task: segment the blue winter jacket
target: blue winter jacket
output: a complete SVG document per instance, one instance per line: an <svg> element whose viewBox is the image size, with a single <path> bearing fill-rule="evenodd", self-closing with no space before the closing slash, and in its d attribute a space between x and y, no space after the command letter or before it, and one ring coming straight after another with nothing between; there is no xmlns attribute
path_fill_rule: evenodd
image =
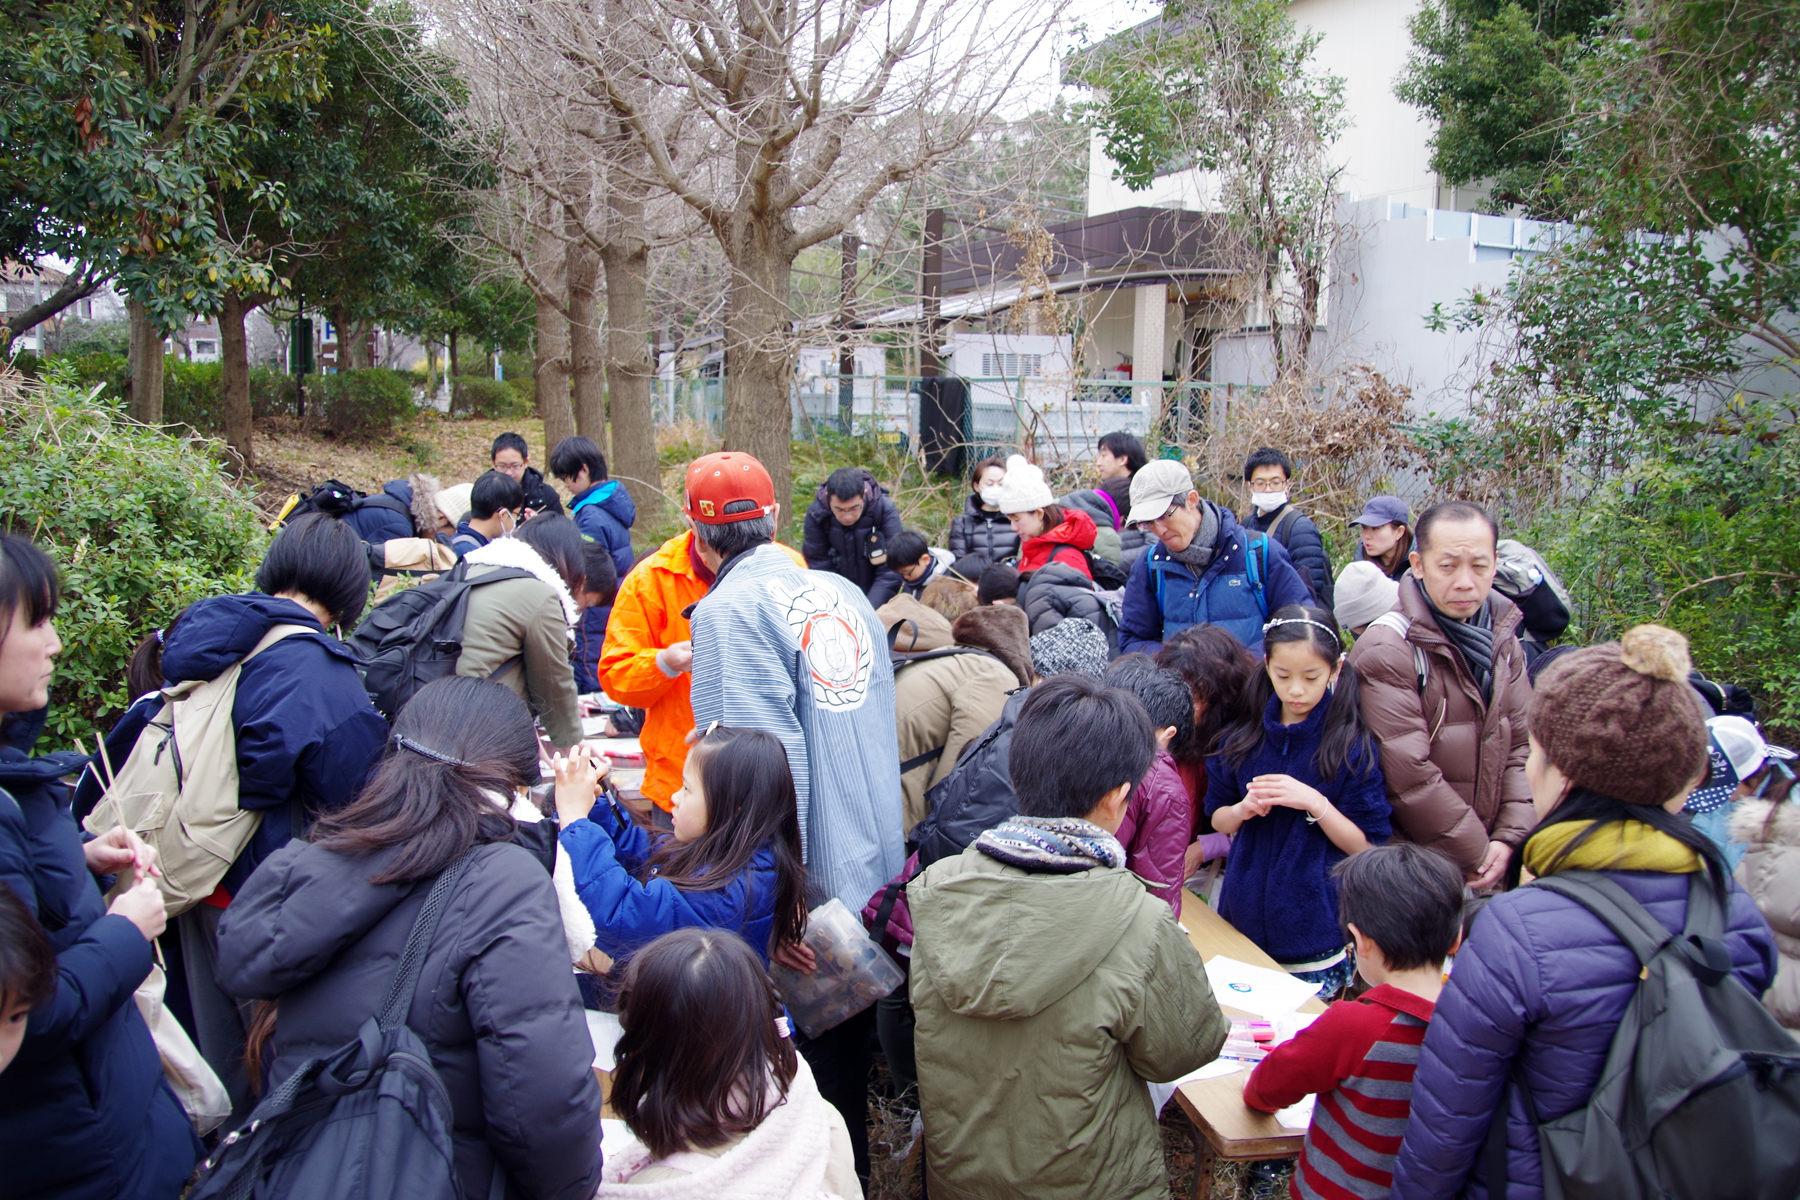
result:
<svg viewBox="0 0 1800 1200"><path fill-rule="evenodd" d="M1318 527L1308 515L1293 509L1292 504L1285 504L1267 514L1253 512L1244 527L1254 532L1267 532L1281 525L1277 539L1287 551L1291 563L1308 584L1316 605L1330 610L1334 607L1334 580L1330 559ZM1294 512L1293 518L1282 521L1290 511Z"/></svg>
<svg viewBox="0 0 1800 1200"><path fill-rule="evenodd" d="M371 705L348 648L326 633L311 614L290 600L254 593L211 598L193 605L167 639L161 662L167 681L211 680L250 651L271 626L284 622L306 626L311 632L283 639L246 663L239 676L233 714L239 772L239 806L266 814L248 845L221 882L232 895L258 864L306 828L318 813L342 808L356 797L388 737L387 724Z"/></svg>
<svg viewBox="0 0 1800 1200"><path fill-rule="evenodd" d="M1227 860L1220 914L1279 963L1308 963L1336 954L1347 943L1338 916L1338 888L1330 870L1347 856L1297 808L1275 807L1268 814L1245 821L1233 839ZM1299 725L1280 725L1280 698L1271 698L1262 716L1264 739L1261 749L1238 766L1219 755L1207 760L1205 810L1209 817L1219 809L1243 800L1250 780L1262 775L1286 774L1319 791L1373 843L1385 843L1391 835L1391 813L1378 756L1371 747L1354 747L1333 779L1322 778L1315 762L1330 698L1329 694Z"/></svg>
<svg viewBox="0 0 1800 1200"><path fill-rule="evenodd" d="M639 882L637 876L651 853L672 835L653 835L618 812L613 804L604 802L596 806L587 820L573 822L560 834L560 844L569 857L577 892L595 921L598 948L616 959L626 959L658 936L685 927L711 927L737 932L766 963L779 882L773 849L766 845L755 852L748 867L722 889L687 892L658 877Z"/></svg>
<svg viewBox="0 0 1800 1200"><path fill-rule="evenodd" d="M1629 949L1595 916L1576 902L1540 888L1525 887L1497 897L1482 911L1461 951L1429 1025L1413 1083L1410 1119L1395 1167L1394 1200L1457 1197L1487 1198L1484 1142L1513 1062L1519 1060L1540 1120L1551 1121L1584 1105L1591 1095L1617 1028L1637 986L1641 965ZM1725 940L1737 980L1759 997L1774 979L1778 961L1773 936L1750 896L1732 883ZM1508 1099L1508 1200L1536 1200L1544 1194L1538 1139L1515 1090ZM1607 870L1607 874L1673 933L1685 925L1689 876L1656 872Z"/></svg>
<svg viewBox="0 0 1800 1200"><path fill-rule="evenodd" d="M342 518L370 545L379 545L390 539L419 536L414 527L411 511L414 500L414 490L408 479L390 481L383 489L383 494L399 502L405 511L400 511L383 504L366 504Z"/></svg>
<svg viewBox="0 0 1800 1200"><path fill-rule="evenodd" d="M606 546L613 558L618 578L622 583L634 562L630 531L636 516L635 505L628 492L614 479L593 485L574 497L570 505L571 516L582 533Z"/></svg>
<svg viewBox="0 0 1800 1200"><path fill-rule="evenodd" d="M1264 535L1247 533L1230 512L1216 506L1220 524L1214 557L1198 580L1188 567L1173 559L1159 543L1134 562L1124 595L1120 625L1120 652L1158 653L1167 638L1190 625L1211 624L1226 629L1251 651L1261 653L1263 641L1262 627L1270 613L1286 605L1311 603L1311 590L1294 568L1284 548ZM1267 546L1254 560L1262 584L1260 595L1249 579L1246 549L1253 539Z"/></svg>
<svg viewBox="0 0 1800 1200"><path fill-rule="evenodd" d="M582 533L606 546L612 556L618 580L621 584L635 561L629 532L636 515L634 501L616 479L591 486L573 498L569 512ZM597 678L596 667L611 610L610 606L583 610L572 658L578 690L584 693L601 690Z"/></svg>
<svg viewBox="0 0 1800 1200"><path fill-rule="evenodd" d="M468 521L462 521L458 526L450 542L451 548L455 551L459 558L489 543L490 539L471 527Z"/></svg>
<svg viewBox="0 0 1800 1200"><path fill-rule="evenodd" d="M0 1197L66 1200L175 1200L202 1150L165 1078L156 1047L131 997L152 966L151 945L128 919L106 915L101 887L85 868L81 834L72 820L60 777L78 771L86 759L69 751L33 759L26 755L45 717L43 711L13 721L0 752L0 879L19 897L45 930L57 955L58 986L53 997L31 1012L19 1055L0 1077Z"/></svg>

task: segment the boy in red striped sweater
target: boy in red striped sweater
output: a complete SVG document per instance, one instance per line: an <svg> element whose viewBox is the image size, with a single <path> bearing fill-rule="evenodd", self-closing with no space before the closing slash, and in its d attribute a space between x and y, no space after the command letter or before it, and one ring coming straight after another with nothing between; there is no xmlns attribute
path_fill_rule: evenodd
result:
<svg viewBox="0 0 1800 1200"><path fill-rule="evenodd" d="M1443 985L1443 963L1459 943L1464 888L1461 876L1449 859L1412 843L1396 842L1351 855L1337 866L1340 917L1354 946L1358 971L1371 988L1359 998L1335 1003L1311 1025L1260 1061L1244 1087L1246 1105L1269 1113L1293 1105L1310 1093L1318 1097L1290 1189L1295 1200L1378 1200L1391 1192L1393 1166L1409 1117L1412 1082L1426 1028Z"/></svg>

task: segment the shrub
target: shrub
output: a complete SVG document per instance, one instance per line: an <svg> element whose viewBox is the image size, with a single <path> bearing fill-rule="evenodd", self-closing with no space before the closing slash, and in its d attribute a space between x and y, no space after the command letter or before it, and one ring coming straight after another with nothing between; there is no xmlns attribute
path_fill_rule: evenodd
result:
<svg viewBox="0 0 1800 1200"><path fill-rule="evenodd" d="M194 363L170 354L165 359L163 413L163 423L184 425L197 432L210 433L223 429L222 363Z"/></svg>
<svg viewBox="0 0 1800 1200"><path fill-rule="evenodd" d="M412 378L405 373L383 368L370 368L321 376L308 392L322 403L327 426L335 436L388 435L397 423L411 416L415 410Z"/></svg>
<svg viewBox="0 0 1800 1200"><path fill-rule="evenodd" d="M1800 738L1800 539L1793 534L1794 497L1800 494L1800 430L1787 417L1750 412L1738 414L1737 429L1716 429L1694 439L1646 449L1631 467L1601 485L1593 497L1540 514L1523 538L1540 549L1564 580L1575 603L1575 622L1566 640L1583 643L1616 638L1633 624L1655 620L1687 635L1695 666L1710 677L1745 685L1759 701L1759 715L1776 740Z"/></svg>
<svg viewBox="0 0 1800 1200"><path fill-rule="evenodd" d="M249 387L253 419L262 420L277 415L292 416L297 414L297 390L294 376L274 368L252 368L249 374Z"/></svg>
<svg viewBox="0 0 1800 1200"><path fill-rule="evenodd" d="M475 376L458 376L453 383L452 415L488 419L511 418L529 416L532 412L531 402L523 397L510 382Z"/></svg>
<svg viewBox="0 0 1800 1200"><path fill-rule="evenodd" d="M88 743L128 702L123 667L144 632L164 626L188 604L203 597L246 591L269 536L249 499L229 484L216 443L144 428L124 419L117 395L89 400L71 365L52 363L42 384L0 373L0 524L32 538L57 560L65 591L57 619L64 648L57 667L48 732L54 748L69 747L77 737Z"/></svg>

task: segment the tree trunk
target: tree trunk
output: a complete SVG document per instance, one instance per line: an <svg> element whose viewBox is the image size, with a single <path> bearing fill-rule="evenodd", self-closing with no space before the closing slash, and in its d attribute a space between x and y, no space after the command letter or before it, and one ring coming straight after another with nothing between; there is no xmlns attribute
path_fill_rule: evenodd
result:
<svg viewBox="0 0 1800 1200"><path fill-rule="evenodd" d="M578 432L594 441L610 462L606 425L605 364L598 323L599 256L576 229L568 245L567 264L569 328L572 395L575 424Z"/></svg>
<svg viewBox="0 0 1800 1200"><path fill-rule="evenodd" d="M128 414L144 424L161 425L163 418L164 349L162 331L155 326L142 302L130 299L127 305L130 327L128 379Z"/></svg>
<svg viewBox="0 0 1800 1200"><path fill-rule="evenodd" d="M242 470L254 467L254 450L252 440L252 414L249 386L248 350L245 323L248 314L254 306L238 293L230 292L225 295L219 321L221 340L221 388L223 432L226 443Z"/></svg>
<svg viewBox="0 0 1800 1200"><path fill-rule="evenodd" d="M791 522L795 514L790 503L792 426L789 303L793 255L787 250L785 232L772 221L741 218L729 247L732 272L726 324L727 369L725 448L745 451L756 457L770 473L784 521Z"/></svg>
<svg viewBox="0 0 1800 1200"><path fill-rule="evenodd" d="M456 382L460 375L458 344L460 330L451 329L447 338L447 357L454 407L454 397Z"/></svg>
<svg viewBox="0 0 1800 1200"><path fill-rule="evenodd" d="M611 474L620 479L638 507L641 520L661 498L651 401L654 367L650 344L650 318L647 294L649 248L644 233L642 201L609 188L609 236L607 248L600 254L606 281L607 343L606 371L615 458L610 462ZM614 144L623 153L631 146L622 133L615 135Z"/></svg>
<svg viewBox="0 0 1800 1200"><path fill-rule="evenodd" d="M370 343L371 326L364 322L356 322L347 326L339 325L340 351L339 356L341 369L359 370L372 368L373 364Z"/></svg>
<svg viewBox="0 0 1800 1200"><path fill-rule="evenodd" d="M562 297L547 293L544 289L562 287L562 255L559 240L539 229L534 235L530 276L534 279L535 319L535 398L537 413L544 423L544 459L555 445L576 432L569 390L569 324L561 306Z"/></svg>

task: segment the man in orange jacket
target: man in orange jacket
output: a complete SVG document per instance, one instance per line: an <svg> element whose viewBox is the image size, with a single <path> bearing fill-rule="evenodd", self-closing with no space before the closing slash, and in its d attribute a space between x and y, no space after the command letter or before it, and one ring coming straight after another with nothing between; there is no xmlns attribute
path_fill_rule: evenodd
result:
<svg viewBox="0 0 1800 1200"><path fill-rule="evenodd" d="M670 810L672 794L679 789L687 750L686 737L695 724L689 694L692 657L689 621L683 612L705 595L715 578L692 548L693 534L688 530L669 540L636 565L621 582L608 623L597 671L600 686L611 700L646 711L639 739L645 755L644 795L665 812ZM787 546L780 547L802 568L802 556Z"/></svg>

